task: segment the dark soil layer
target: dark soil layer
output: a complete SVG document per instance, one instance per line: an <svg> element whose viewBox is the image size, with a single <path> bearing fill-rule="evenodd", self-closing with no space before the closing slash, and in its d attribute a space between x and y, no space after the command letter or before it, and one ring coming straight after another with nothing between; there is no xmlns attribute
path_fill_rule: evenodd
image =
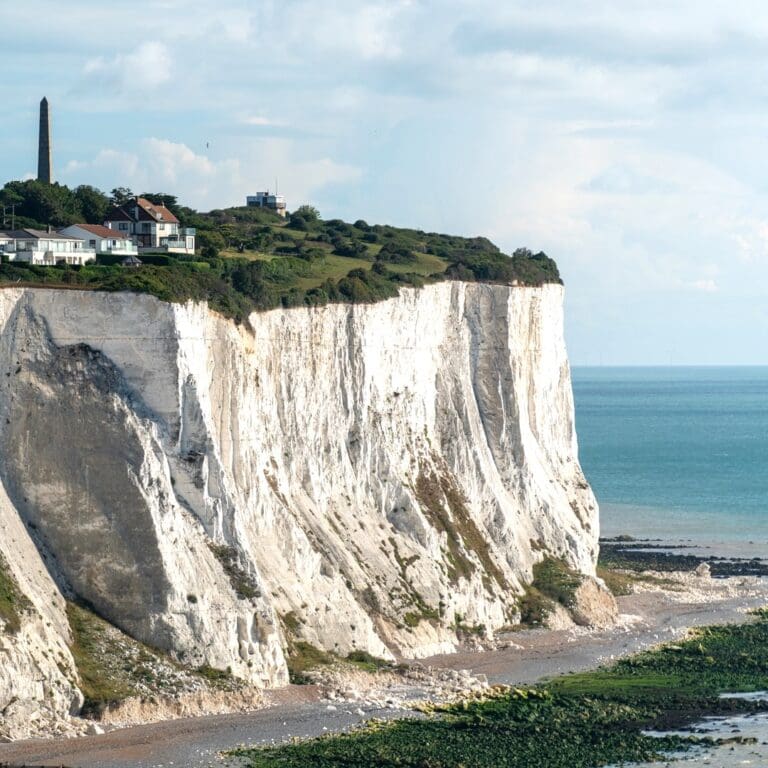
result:
<svg viewBox="0 0 768 768"><path fill-rule="evenodd" d="M666 572L681 571L693 571L702 563L708 564L713 577L722 578L737 576L768 576L768 561L755 558L725 558L713 556L700 556L689 554L681 554L674 550L686 548L682 546L672 546L644 540L637 540L626 537L619 537L615 539L603 539L600 543L599 566L611 569L621 569L635 572L652 571Z"/></svg>
<svg viewBox="0 0 768 768"><path fill-rule="evenodd" d="M706 715L767 711L768 703L719 697L722 692L768 689L768 611L763 610L748 624L710 627L694 631L688 640L636 655L596 671L570 675L531 689L499 689L489 698L433 708L427 720L403 720L385 724L375 724L357 732L265 749L246 749L233 752L251 768L368 768L372 766L399 766L405 768L451 768L492 766L496 768L587 768L627 762L663 759L663 752L688 749L704 740L694 736L653 738L643 734L644 728L663 729L688 725Z"/></svg>

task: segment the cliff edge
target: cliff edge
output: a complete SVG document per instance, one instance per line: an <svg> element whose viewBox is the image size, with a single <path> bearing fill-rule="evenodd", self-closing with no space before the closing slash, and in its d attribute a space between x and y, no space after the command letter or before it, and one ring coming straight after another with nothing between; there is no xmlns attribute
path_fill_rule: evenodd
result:
<svg viewBox="0 0 768 768"><path fill-rule="evenodd" d="M491 632L519 621L521 600L537 562L553 557L591 578L597 553L598 509L578 463L569 370L563 337L561 285L526 288L476 283L446 282L402 291L398 297L377 303L276 310L251 315L248 326L239 326L199 304L169 304L145 295L17 288L0 290L0 570L21 600L17 626L0 625L0 718L9 733L29 732L30 701L42 720L77 712L82 703L64 599L87 607L124 633L189 665L221 669L264 688L287 683L285 648L300 641L343 655L359 649L381 657L426 655L454 650L462 632Z"/></svg>

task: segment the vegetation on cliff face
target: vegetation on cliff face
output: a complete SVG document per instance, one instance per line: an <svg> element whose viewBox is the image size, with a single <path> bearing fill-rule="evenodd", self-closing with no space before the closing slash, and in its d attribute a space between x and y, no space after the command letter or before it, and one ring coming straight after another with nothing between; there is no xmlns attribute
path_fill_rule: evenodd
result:
<svg viewBox="0 0 768 768"><path fill-rule="evenodd" d="M366 303L394 297L401 286L414 286L445 279L511 284L536 285L561 281L555 262L544 254L518 248L510 257L484 237L467 238L356 221L352 224L337 219L323 220L312 206L302 206L285 220L265 209L243 207L199 213L183 206L171 195L144 193L147 198L165 203L184 226L197 228L198 256L142 255L143 267L135 270L123 269L115 258L101 257L97 264L80 267L31 267L15 262L0 265L0 283L149 293L167 301L206 300L217 311L240 320L253 310L332 303ZM16 226L62 226L80 221L100 223L111 204L120 202L131 194L129 190L115 189L110 197L90 187L69 188L30 182L9 182L0 193L0 203L16 205Z"/></svg>
<svg viewBox="0 0 768 768"><path fill-rule="evenodd" d="M0 620L4 626L4 632L14 634L20 630L21 626L22 615L32 607L30 601L20 590L17 583L12 574L4 557L0 553Z"/></svg>
<svg viewBox="0 0 768 768"><path fill-rule="evenodd" d="M725 692L765 690L768 686L768 612L762 610L751 624L699 628L685 641L633 656L596 671L566 676L542 686L526 690L499 688L489 697L431 708L428 720L401 720L387 724L377 723L355 732L265 749L244 749L234 752L251 768L367 768L373 766L456 768L463 766L496 766L500 768L578 768L663 759L663 752L689 748L700 740L696 737L652 737L643 733L648 729L673 729L689 724L705 715L768 710L768 703L720 697Z"/></svg>
<svg viewBox="0 0 768 768"><path fill-rule="evenodd" d="M568 609L574 608L576 591L583 581L583 576L570 568L564 560L548 556L533 566L533 580L520 600L521 625L532 627L543 626L557 603Z"/></svg>
<svg viewBox="0 0 768 768"><path fill-rule="evenodd" d="M207 665L191 668L172 659L163 652L145 645L131 638L83 606L68 602L66 612L72 635L71 651L78 673L77 684L84 696L83 716L97 717L106 710L129 698L135 697L144 700L170 699L204 690L236 691L246 687L244 683L235 679L228 670L218 670Z"/></svg>

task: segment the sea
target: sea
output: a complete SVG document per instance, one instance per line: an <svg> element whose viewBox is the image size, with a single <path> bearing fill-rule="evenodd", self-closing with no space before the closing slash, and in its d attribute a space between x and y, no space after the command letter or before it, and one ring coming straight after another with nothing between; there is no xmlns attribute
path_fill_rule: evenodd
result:
<svg viewBox="0 0 768 768"><path fill-rule="evenodd" d="M600 504L601 534L606 537L629 535L690 548L693 553L768 558L768 367L574 367L572 373L580 462ZM739 766L768 766L768 715L706 718L693 729L718 739L737 735L755 738L755 742L703 748L687 755L676 755L679 761L637 765L631 768L653 768L659 765L732 768Z"/></svg>
<svg viewBox="0 0 768 768"><path fill-rule="evenodd" d="M721 554L768 557L768 367L574 367L572 373L580 462L600 504L601 536L610 537L621 535L716 546Z"/></svg>

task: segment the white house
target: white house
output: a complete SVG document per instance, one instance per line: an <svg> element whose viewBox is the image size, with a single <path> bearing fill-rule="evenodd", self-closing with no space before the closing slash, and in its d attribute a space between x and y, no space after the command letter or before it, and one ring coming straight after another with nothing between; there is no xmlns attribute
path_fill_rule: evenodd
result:
<svg viewBox="0 0 768 768"><path fill-rule="evenodd" d="M188 254L195 254L195 230L191 228L181 228L178 219L163 205L153 203L145 198L137 197L127 204L115 208L108 214L105 227L129 237L140 251L149 251Z"/></svg>
<svg viewBox="0 0 768 768"><path fill-rule="evenodd" d="M274 211L282 217L286 217L286 203L284 195L271 194L268 191L264 192L257 192L255 195L246 197L246 203L248 207L261 207L268 208Z"/></svg>
<svg viewBox="0 0 768 768"><path fill-rule="evenodd" d="M0 232L0 253L11 261L21 261L36 265L52 266L62 263L80 265L96 259L96 249L86 248L84 240L55 232L31 229L23 229Z"/></svg>
<svg viewBox="0 0 768 768"><path fill-rule="evenodd" d="M101 225L87 224L73 224L58 231L62 234L84 240L88 248L93 249L99 254L122 255L120 256L136 255L138 251L137 247L125 233Z"/></svg>

